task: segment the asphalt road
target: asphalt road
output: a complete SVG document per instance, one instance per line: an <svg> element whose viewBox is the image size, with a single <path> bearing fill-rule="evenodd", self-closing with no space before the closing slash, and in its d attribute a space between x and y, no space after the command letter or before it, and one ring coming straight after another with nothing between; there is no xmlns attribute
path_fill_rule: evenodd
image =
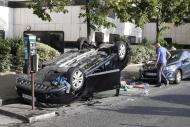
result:
<svg viewBox="0 0 190 127"><path fill-rule="evenodd" d="M181 85L177 85L169 86L161 88L157 88L151 87L150 95L144 96L142 91L140 90L137 92L129 92L123 91L119 97L113 97L113 91L96 94L95 104L91 106L87 105L90 103L78 102L73 103L70 107L62 107L61 113L58 117L44 121L38 122L31 124L18 124L22 127L28 126L33 127L190 127L190 99L189 101L190 95L190 80L185 80L187 81L183 81Z"/></svg>

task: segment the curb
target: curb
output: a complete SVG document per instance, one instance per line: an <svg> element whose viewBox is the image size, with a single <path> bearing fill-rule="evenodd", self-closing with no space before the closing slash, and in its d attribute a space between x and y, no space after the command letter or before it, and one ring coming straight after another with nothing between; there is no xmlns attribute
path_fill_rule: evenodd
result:
<svg viewBox="0 0 190 127"><path fill-rule="evenodd" d="M0 114L3 115L18 119L24 122L31 123L33 122L42 120L57 116L60 113L57 111L52 111L42 110L44 109L40 110L37 110L37 109L33 111L32 112L29 108L28 111L29 111L27 114L27 110L22 110L21 108L20 112L25 112L24 113L24 114L17 112L18 111L9 110L9 105L14 104L20 102L19 97L16 97L14 98L0 99ZM15 107L15 109L19 109L19 107Z"/></svg>
<svg viewBox="0 0 190 127"><path fill-rule="evenodd" d="M25 117L24 120L26 118L29 123L31 123L37 121L43 120L53 117L57 116L58 112L54 111L47 113L35 116L29 117Z"/></svg>
<svg viewBox="0 0 190 127"><path fill-rule="evenodd" d="M142 63L138 64L131 64L127 65L128 67L141 66L145 64Z"/></svg>
<svg viewBox="0 0 190 127"><path fill-rule="evenodd" d="M31 113L26 115L24 115L17 113L13 112L0 108L0 114L14 118L15 118L27 123L30 123L38 121L47 119L53 117L57 116L58 114L58 112L56 111L48 111L50 112L43 110L35 110Z"/></svg>
<svg viewBox="0 0 190 127"><path fill-rule="evenodd" d="M28 121L29 122L27 118L21 115L16 114L5 110L2 110L0 107L0 114L3 115L7 116L21 120L27 122Z"/></svg>
<svg viewBox="0 0 190 127"><path fill-rule="evenodd" d="M12 97L10 98L4 99L0 99L0 106L1 106L5 105L19 102L19 98L17 97Z"/></svg>

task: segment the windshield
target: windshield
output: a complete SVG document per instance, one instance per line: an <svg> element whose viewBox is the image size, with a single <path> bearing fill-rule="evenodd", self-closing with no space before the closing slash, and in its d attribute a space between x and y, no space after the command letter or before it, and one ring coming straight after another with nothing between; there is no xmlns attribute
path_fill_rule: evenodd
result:
<svg viewBox="0 0 190 127"><path fill-rule="evenodd" d="M182 55L182 51L178 50L174 51L170 51L171 56L168 60L169 63L174 62L180 59L181 55ZM148 63L156 62L156 54L152 56L151 55L151 59Z"/></svg>
<svg viewBox="0 0 190 127"><path fill-rule="evenodd" d="M168 60L169 62L173 62L179 60L182 53L181 51L171 51L170 54L171 52L171 56Z"/></svg>

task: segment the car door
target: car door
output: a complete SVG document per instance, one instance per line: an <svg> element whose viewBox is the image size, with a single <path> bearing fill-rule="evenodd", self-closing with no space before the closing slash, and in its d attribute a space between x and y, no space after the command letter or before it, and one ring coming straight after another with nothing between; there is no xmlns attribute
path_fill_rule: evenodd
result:
<svg viewBox="0 0 190 127"><path fill-rule="evenodd" d="M87 76L86 80L87 88L94 92L97 92L106 90L110 90L120 87L120 71L119 69L115 69L113 70L107 71L91 74Z"/></svg>
<svg viewBox="0 0 190 127"><path fill-rule="evenodd" d="M189 76L190 74L190 56L189 52L185 51L184 51L181 58L181 62L182 66L181 66L183 73L183 78L185 78Z"/></svg>

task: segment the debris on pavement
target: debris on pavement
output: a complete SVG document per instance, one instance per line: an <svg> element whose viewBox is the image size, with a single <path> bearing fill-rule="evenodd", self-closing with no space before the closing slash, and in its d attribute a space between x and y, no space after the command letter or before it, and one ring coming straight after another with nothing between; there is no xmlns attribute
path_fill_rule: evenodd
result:
<svg viewBox="0 0 190 127"><path fill-rule="evenodd" d="M121 90L128 91L126 92L133 91L134 91L138 89L142 89L144 94L147 95L149 94L149 84L147 83L132 81L127 82L123 80L121 82L120 80L121 86Z"/></svg>
<svg viewBox="0 0 190 127"><path fill-rule="evenodd" d="M90 106L92 106L96 104L101 104L103 102L98 101L94 101L90 100L92 101L87 101L85 104L85 105Z"/></svg>

